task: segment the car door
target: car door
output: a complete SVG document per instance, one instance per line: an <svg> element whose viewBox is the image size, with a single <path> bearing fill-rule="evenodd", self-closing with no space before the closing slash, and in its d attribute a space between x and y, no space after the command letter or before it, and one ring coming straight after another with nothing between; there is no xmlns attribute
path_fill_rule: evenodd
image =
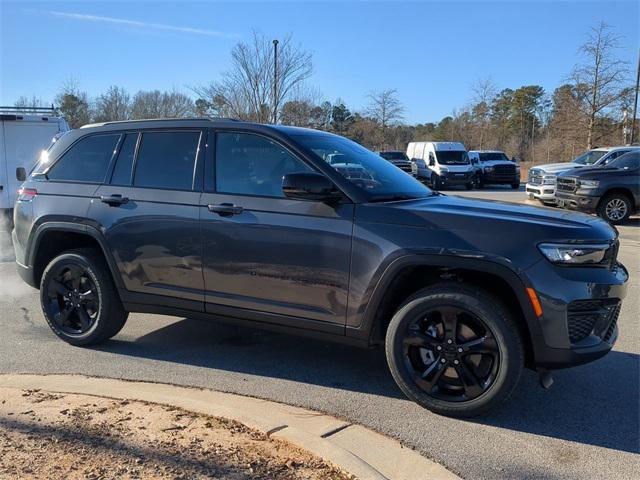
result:
<svg viewBox="0 0 640 480"><path fill-rule="evenodd" d="M319 330L343 331L345 325L354 209L350 202L331 206L321 202L286 199L282 192L282 176L288 173L314 171L310 166L295 155L284 145L266 136L245 131L218 131L211 155L207 155L210 167L205 170L205 192L202 197L200 212L203 241L203 272L205 287L206 310L213 313L234 314L253 312L258 320Z"/></svg>
<svg viewBox="0 0 640 480"><path fill-rule="evenodd" d="M88 216L96 221L103 232L107 245L119 271L123 283L125 301L162 304L180 308L203 310L203 286L201 248L198 211L201 192L201 178L198 173L207 130L191 129L174 130L125 131L119 145L117 157L110 170L110 180L96 191Z"/></svg>

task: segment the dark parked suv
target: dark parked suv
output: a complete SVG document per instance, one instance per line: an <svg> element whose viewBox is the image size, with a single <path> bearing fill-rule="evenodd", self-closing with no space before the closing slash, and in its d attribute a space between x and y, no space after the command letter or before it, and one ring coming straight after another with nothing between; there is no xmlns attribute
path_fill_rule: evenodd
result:
<svg viewBox="0 0 640 480"><path fill-rule="evenodd" d="M589 213L595 213L612 224L622 224L628 219L630 215L640 210L640 151L634 151L625 154L609 162L603 166L577 168L562 173L557 176L556 198L558 206Z"/></svg>
<svg viewBox="0 0 640 480"><path fill-rule="evenodd" d="M616 321L626 289L627 271L617 261L617 232L602 220L577 213L446 196L432 191L381 157L344 138L312 130L220 120L163 120L105 123L74 130L56 141L23 185L15 209L13 238L20 275L40 292L44 316L55 334L73 345L92 345L118 334L130 312L148 312L216 320L274 329L366 346L384 345L392 375L406 396L437 413L455 416L476 415L510 396L525 366L542 371L585 363L607 354L617 338Z"/></svg>

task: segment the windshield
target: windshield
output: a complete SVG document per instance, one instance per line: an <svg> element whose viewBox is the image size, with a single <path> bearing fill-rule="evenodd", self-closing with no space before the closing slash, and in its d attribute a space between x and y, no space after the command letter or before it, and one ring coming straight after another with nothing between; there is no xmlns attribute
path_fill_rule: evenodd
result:
<svg viewBox="0 0 640 480"><path fill-rule="evenodd" d="M441 150L436 152L438 162L443 165L448 165L469 164L469 160L468 155L466 151L451 151Z"/></svg>
<svg viewBox="0 0 640 480"><path fill-rule="evenodd" d="M310 135L292 135L294 139L302 145L316 154L352 183L369 194L371 201L379 201L418 198L430 196L433 192L411 176L379 156L358 144L340 136L316 134Z"/></svg>
<svg viewBox="0 0 640 480"><path fill-rule="evenodd" d="M572 159L572 163L577 163L583 165L592 165L598 161L601 157L607 153L606 151L602 150L592 150L584 153L573 160Z"/></svg>
<svg viewBox="0 0 640 480"><path fill-rule="evenodd" d="M485 152L479 154L480 161L484 162L485 161L510 161L508 157L502 152Z"/></svg>
<svg viewBox="0 0 640 480"><path fill-rule="evenodd" d="M385 159L388 160L408 160L408 158L405 153L401 152L397 152L393 151L394 152L380 152L380 156Z"/></svg>

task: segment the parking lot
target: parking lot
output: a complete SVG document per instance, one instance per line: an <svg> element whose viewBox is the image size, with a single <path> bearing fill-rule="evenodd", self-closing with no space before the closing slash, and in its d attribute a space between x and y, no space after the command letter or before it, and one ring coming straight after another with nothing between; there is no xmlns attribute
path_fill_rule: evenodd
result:
<svg viewBox="0 0 640 480"><path fill-rule="evenodd" d="M0 265L1 301L0 373L74 373L198 386L274 400L323 411L357 422L396 438L466 478L637 478L640 422L640 329L637 324L640 310L640 223L637 218L619 228L621 241L620 258L631 274L628 296L619 319L620 335L614 351L595 363L556 373L554 386L548 391L539 388L535 374L527 371L509 403L485 417L467 421L436 416L403 397L388 372L383 351L370 351L271 333L238 329L195 320L134 313L121 333L99 348L81 349L64 344L51 333L42 316L37 292L22 283L16 274L6 231L0 239ZM468 192L452 191L447 194L510 201L523 201L524 193L507 187Z"/></svg>

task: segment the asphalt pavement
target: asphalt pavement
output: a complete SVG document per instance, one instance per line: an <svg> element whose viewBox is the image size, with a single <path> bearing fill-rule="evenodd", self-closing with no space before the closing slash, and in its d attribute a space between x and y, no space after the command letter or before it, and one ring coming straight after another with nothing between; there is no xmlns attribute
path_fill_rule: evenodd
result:
<svg viewBox="0 0 640 480"><path fill-rule="evenodd" d="M0 236L0 373L73 373L206 387L311 408L353 421L395 438L465 478L509 478L636 479L640 468L640 281L640 223L637 219L620 228L621 242L620 259L631 273L630 288L619 320L620 336L613 352L595 363L557 372L551 390L540 389L535 374L527 371L510 402L484 417L471 420L456 420L434 415L403 397L389 374L382 351L366 350L284 335L224 326L211 322L154 315L133 314L120 334L99 348L73 348L54 337L41 315L38 292L22 283L16 274L5 231ZM477 191L452 191L446 193L521 202L525 193L507 188Z"/></svg>

